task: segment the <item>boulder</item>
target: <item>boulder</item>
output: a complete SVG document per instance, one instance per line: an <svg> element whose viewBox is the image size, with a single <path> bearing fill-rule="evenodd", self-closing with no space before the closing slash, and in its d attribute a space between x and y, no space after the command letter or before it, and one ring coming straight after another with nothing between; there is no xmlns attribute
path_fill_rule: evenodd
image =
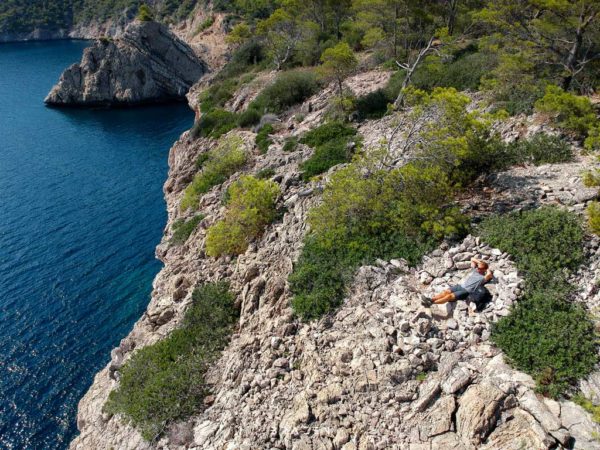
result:
<svg viewBox="0 0 600 450"><path fill-rule="evenodd" d="M543 429L531 415L521 409L517 409L513 412L512 419L499 426L490 434L485 445L481 447L481 450L494 450L498 449L509 450L534 449L546 449L555 448L556 443Z"/></svg>
<svg viewBox="0 0 600 450"><path fill-rule="evenodd" d="M477 446L481 444L494 427L498 418L502 401L507 395L492 384L486 383L471 385L460 399L459 408L456 414L456 427L457 431L465 445L471 444Z"/></svg>

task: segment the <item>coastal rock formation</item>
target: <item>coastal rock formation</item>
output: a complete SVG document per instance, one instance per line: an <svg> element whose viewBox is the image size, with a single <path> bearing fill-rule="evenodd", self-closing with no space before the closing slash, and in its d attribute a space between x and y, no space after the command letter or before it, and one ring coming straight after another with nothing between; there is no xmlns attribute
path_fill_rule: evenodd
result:
<svg viewBox="0 0 600 450"><path fill-rule="evenodd" d="M165 26L155 22L133 22L120 37L115 39L101 39L85 50L81 62L71 66L63 72L57 85L52 88L45 100L48 105L65 106L122 106L182 99L191 87L207 70L205 63L197 57L192 49L168 30Z"/></svg>
<svg viewBox="0 0 600 450"><path fill-rule="evenodd" d="M358 270L343 305L335 313L316 322L301 323L291 314L289 285L285 282L300 252L308 211L318 203L323 181L302 182L299 165L312 151L301 143L297 152L282 152L283 141L320 121L325 107L327 89L301 107L311 110L299 124L286 117L267 154L253 153L244 171L251 174L271 167L273 180L279 184L286 211L281 221L268 228L263 237L238 258L205 258L202 253L207 228L223 213L222 197L239 174L202 196L200 209L207 215L183 245L170 245L173 222L183 216L178 207L183 191L193 176L196 158L216 145L210 139L191 139L187 131L172 148L169 157L170 174L164 189L170 221L156 255L166 264L154 282L151 303L128 337L113 351L109 364L100 372L79 405L78 424L81 434L71 443L71 449L264 449L399 450L561 448L600 449L597 439L600 427L581 407L569 401L556 401L536 396L534 379L510 367L489 339L493 323L506 315L521 293L524 282L509 255L470 235L461 242L446 242L425 257L420 265L412 269L404 260L377 261ZM214 391L207 409L183 422L173 425L158 442L148 443L122 418L101 412L110 391L118 385L118 370L135 350L158 341L178 326L196 285L227 278L241 305L240 326L228 347L207 376ZM473 207L475 216L533 204L559 204L578 213L590 197L581 180L581 169L594 163L590 156L557 166L515 167L488 180L487 190L470 196L464 207ZM479 312L466 302L428 308L420 305L420 294L429 295L463 277L474 254L491 261L497 281L489 286L494 299ZM577 274L581 288L576 297L589 310L600 302L594 282L600 275L600 239L594 238L585 243L589 263ZM597 372L581 384L588 397L600 396L600 376ZM364 124L360 132L367 137L387 130L386 118ZM238 132L247 149L252 149L255 133ZM359 86L364 74L348 80L348 86ZM522 183L528 182L525 196ZM239 95L231 102L243 101Z"/></svg>

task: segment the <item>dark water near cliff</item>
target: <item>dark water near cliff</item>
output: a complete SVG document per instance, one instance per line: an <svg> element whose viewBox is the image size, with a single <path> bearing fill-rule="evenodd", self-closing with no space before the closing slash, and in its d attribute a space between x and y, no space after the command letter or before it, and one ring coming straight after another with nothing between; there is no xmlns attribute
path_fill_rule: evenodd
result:
<svg viewBox="0 0 600 450"><path fill-rule="evenodd" d="M64 449L76 432L75 422L77 402L91 383L94 373L107 363L110 351L128 332L147 304L153 279L161 264L154 259L154 248L160 239L166 218L161 188L167 174L168 149L181 132L191 126L193 115L185 105L113 111L60 110L44 108L42 100L65 67L79 59L85 42L47 42L41 43L0 45L0 449Z"/></svg>

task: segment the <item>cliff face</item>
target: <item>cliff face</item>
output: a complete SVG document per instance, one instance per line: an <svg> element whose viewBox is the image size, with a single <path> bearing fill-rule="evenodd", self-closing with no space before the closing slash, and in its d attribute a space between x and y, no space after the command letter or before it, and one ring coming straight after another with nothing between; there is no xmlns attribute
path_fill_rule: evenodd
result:
<svg viewBox="0 0 600 450"><path fill-rule="evenodd" d="M98 40L89 48L85 49L81 62L66 69L45 100L46 104L58 106L132 105L144 103L183 99L190 88L208 69L188 45L179 39L164 26L155 22L133 22L121 36L113 40L105 39Z"/></svg>
<svg viewBox="0 0 600 450"><path fill-rule="evenodd" d="M382 261L359 269L344 305L333 316L311 323L298 323L291 313L289 288L286 281L299 254L308 210L318 203L323 182L303 183L298 166L312 151L301 145L298 152L286 153L281 150L286 137L300 133L320 122L332 87L305 102L305 116L300 123L289 117L266 154L254 153L243 172L250 173L273 167L286 211L281 221L269 227L264 236L237 259L205 257L202 252L207 227L223 215L222 195L239 174L202 197L200 208L207 216L183 246L169 245L172 223L182 215L177 208L183 191L193 176L195 158L215 145L207 139L192 140L185 132L169 153L170 174L164 188L170 220L156 254L166 265L154 280L152 298L145 314L111 355L111 361L97 376L79 406L78 424L81 434L72 442L71 449L142 449L147 448L254 449L476 449L565 448L600 449L596 436L600 428L583 409L568 400L559 402L535 396L533 379L509 367L489 341L491 324L506 314L521 292L522 280L509 255L470 236L454 246L444 244L427 256L417 268L409 268L403 260ZM149 444L120 417L102 414L102 406L118 382L116 373L134 350L157 341L178 326L196 284L228 279L241 305L240 329L208 376L215 392L205 410L184 423L173 425L158 443ZM596 163L589 157L580 157L576 162L551 166L516 168L496 175L483 192L466 200L463 208L483 213L533 204L557 203L578 213L596 192L583 186L580 175L583 168ZM429 294L463 277L474 254L486 254L494 268L498 284L492 285L493 301L481 312L474 315L466 303L425 308L419 302L420 293ZM590 310L600 302L600 294L592 287L600 272L600 242L594 238L585 244L590 263L577 275L581 289L577 299ZM349 79L348 86L362 95L383 85L389 75L371 71ZM377 142L394 128L387 118L362 124L360 131L367 141ZM507 139L540 129L531 119L510 122L502 132ZM600 373L595 373L579 386L588 397L600 399ZM254 133L239 132L248 149L253 148ZM419 381L416 375L428 372L426 379Z"/></svg>

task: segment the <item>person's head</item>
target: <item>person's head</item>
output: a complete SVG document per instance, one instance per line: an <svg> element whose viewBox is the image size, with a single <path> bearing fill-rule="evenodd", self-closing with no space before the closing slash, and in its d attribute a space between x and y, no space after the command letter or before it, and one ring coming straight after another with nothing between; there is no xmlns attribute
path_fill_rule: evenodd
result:
<svg viewBox="0 0 600 450"><path fill-rule="evenodd" d="M477 269L479 273L484 274L488 270L489 266L487 262L483 261L479 261L477 265Z"/></svg>

